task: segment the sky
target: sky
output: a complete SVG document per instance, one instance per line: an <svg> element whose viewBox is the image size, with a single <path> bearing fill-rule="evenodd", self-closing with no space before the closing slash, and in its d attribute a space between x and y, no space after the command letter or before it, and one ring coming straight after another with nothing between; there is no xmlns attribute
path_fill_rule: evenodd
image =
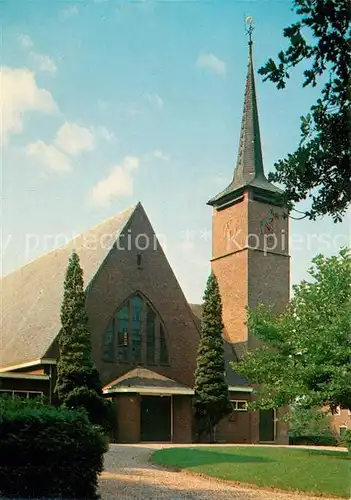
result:
<svg viewBox="0 0 351 500"><path fill-rule="evenodd" d="M301 69L294 69L286 90L278 91L272 83L262 81L256 70L287 45L281 31L295 20L291 0L80 0L75 2L38 0L1 0L0 11L2 25L1 66L2 133L1 138L2 231L1 248L2 275L7 273L62 244L109 217L141 201L155 230L162 238L163 248L189 302L200 302L210 269L212 209L205 203L230 183L236 163L248 56L244 20L249 15L254 18L254 58L263 154L266 174L272 170L274 163L296 149L299 138L300 115L305 114L318 95L318 89L302 88ZM318 253L331 255L350 242L350 218L346 217L342 224L334 224L330 216L314 221L290 221L291 280L293 284L306 278L311 259Z"/></svg>

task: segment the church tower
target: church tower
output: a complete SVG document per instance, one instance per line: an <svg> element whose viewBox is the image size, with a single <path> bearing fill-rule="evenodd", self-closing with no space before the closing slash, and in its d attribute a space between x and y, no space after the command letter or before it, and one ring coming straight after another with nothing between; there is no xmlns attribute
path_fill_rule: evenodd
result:
<svg viewBox="0 0 351 500"><path fill-rule="evenodd" d="M208 204L213 207L212 238L212 269L218 280L222 297L224 330L225 340L232 344L239 359L245 351L258 345L257 340L250 335L245 324L247 317L247 307L254 308L259 303L271 304L276 311L282 310L289 300L289 281L288 218L284 217L285 212L279 197L281 190L268 181L264 172L255 86L251 34L254 26L249 25L249 55L244 104L237 161L232 181L225 189L211 199Z"/></svg>

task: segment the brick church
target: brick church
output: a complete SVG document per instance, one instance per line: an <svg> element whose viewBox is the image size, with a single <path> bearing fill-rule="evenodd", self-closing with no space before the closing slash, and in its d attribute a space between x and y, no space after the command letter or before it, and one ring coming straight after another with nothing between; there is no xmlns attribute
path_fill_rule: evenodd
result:
<svg viewBox="0 0 351 500"><path fill-rule="evenodd" d="M201 306L188 303L160 245L142 205L138 204L107 220L64 246L45 255L2 278L1 289L2 320L0 346L0 391L26 397L45 397L52 403L58 353L57 338L60 331L60 311L65 273L73 247L77 252L83 269L86 289L86 302L92 338L93 359L100 373L106 396L112 399L115 410L116 433L118 442L162 441L184 443L193 441L193 415L194 375L200 331ZM247 404L254 396L253 388L230 368L230 362L237 359L257 344L245 326L247 306L254 307L260 302L272 304L278 312L287 303L289 296L288 222L278 201L279 189L267 181L263 165L252 56L252 44L250 40L247 79L237 162L232 180L226 188L207 202L212 208L212 268L218 279L223 303L224 343L226 374L233 411L217 425L216 438L217 442L249 443L258 442L287 443L287 428L279 419L279 411L248 412Z"/></svg>

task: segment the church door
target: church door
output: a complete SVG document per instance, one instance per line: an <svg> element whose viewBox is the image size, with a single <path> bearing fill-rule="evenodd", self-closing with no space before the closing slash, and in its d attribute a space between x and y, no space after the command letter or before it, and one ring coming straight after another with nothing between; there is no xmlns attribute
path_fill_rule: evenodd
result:
<svg viewBox="0 0 351 500"><path fill-rule="evenodd" d="M275 412L273 408L269 410L259 410L259 438L260 442L273 442L275 439Z"/></svg>
<svg viewBox="0 0 351 500"><path fill-rule="evenodd" d="M171 396L141 396L141 441L167 442L171 441Z"/></svg>

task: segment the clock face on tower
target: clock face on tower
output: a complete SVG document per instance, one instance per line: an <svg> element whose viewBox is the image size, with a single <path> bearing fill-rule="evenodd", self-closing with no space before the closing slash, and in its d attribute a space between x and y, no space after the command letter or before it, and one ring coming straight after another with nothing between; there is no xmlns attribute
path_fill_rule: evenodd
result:
<svg viewBox="0 0 351 500"><path fill-rule="evenodd" d="M272 208L269 215L268 215L260 221L260 228L261 234L269 235L270 234L274 234L275 232L275 223L274 225L275 220L279 219L279 215L275 213L274 212Z"/></svg>

